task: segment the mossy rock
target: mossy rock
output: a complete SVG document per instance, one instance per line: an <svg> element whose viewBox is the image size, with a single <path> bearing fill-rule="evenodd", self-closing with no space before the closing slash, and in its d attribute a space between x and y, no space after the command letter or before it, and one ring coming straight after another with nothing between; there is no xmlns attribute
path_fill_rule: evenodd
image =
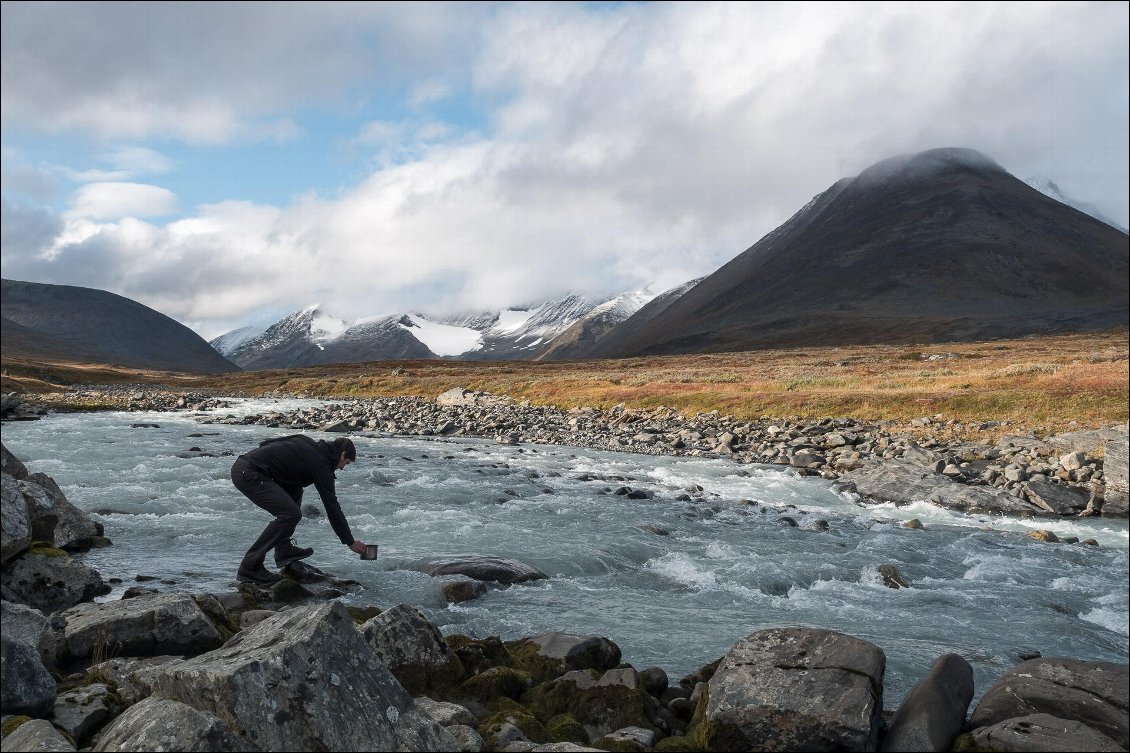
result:
<svg viewBox="0 0 1130 753"><path fill-rule="evenodd" d="M491 750L497 734L504 724L511 724L519 728L527 738L537 743L547 743L552 741L547 729L537 717L527 709L515 704L515 706L495 713L480 721L477 730Z"/></svg>
<svg viewBox="0 0 1130 753"><path fill-rule="evenodd" d="M545 727L552 741L557 742L571 742L582 745L587 744L589 739L583 725L570 714L560 714L550 718Z"/></svg>
<svg viewBox="0 0 1130 753"><path fill-rule="evenodd" d="M48 542L37 541L32 543L26 551L30 554L37 554L42 556L54 558L65 557L70 557L69 553L62 549L54 546L52 543Z"/></svg>
<svg viewBox="0 0 1130 753"><path fill-rule="evenodd" d="M488 703L492 700L501 697L505 697L517 700L526 692L530 684L530 678L527 673L508 667L495 667L484 672L474 676L461 683L455 691L457 694L475 699L483 703Z"/></svg>
<svg viewBox="0 0 1130 753"><path fill-rule="evenodd" d="M382 613L382 610L374 606L362 607L348 606L347 610L351 616L353 621L357 625L361 625L376 616Z"/></svg>
<svg viewBox="0 0 1130 753"><path fill-rule="evenodd" d="M462 663L458 656L452 654L448 661L438 666L432 665L426 666L417 664L396 666L388 668L404 688L413 696L426 695L438 699L450 697L457 694L459 684L467 677Z"/></svg>
<svg viewBox="0 0 1130 753"><path fill-rule="evenodd" d="M527 639L506 642L505 647L512 657L517 666L526 671L538 682L545 682L555 679L566 671L565 665L561 660L544 657L539 654L541 646Z"/></svg>
<svg viewBox="0 0 1130 753"><path fill-rule="evenodd" d="M595 739L627 726L638 726L657 731L650 720L649 707L658 703L640 688L632 689L620 685L598 686L580 690L575 683L568 680L541 684L533 688L522 697L521 701L537 715L539 719L548 720L559 715L569 715L581 724L590 740Z"/></svg>
<svg viewBox="0 0 1130 753"><path fill-rule="evenodd" d="M701 746L690 737L686 736L671 736L658 741L654 749L656 751L665 751L671 753L691 753L704 750Z"/></svg>
<svg viewBox="0 0 1130 753"><path fill-rule="evenodd" d="M21 715L5 718L2 724L2 738L5 738L25 723L32 720L31 716Z"/></svg>
<svg viewBox="0 0 1130 753"><path fill-rule="evenodd" d="M960 735L956 738L951 748L954 753L989 753L995 749L992 748L979 746L972 734L967 732Z"/></svg>
<svg viewBox="0 0 1130 753"><path fill-rule="evenodd" d="M477 675L483 672L496 667L508 667L514 669L522 669L498 637L490 637L483 639L475 639L459 634L444 637L448 646L459 658L467 675Z"/></svg>
<svg viewBox="0 0 1130 753"><path fill-rule="evenodd" d="M240 632L240 628L238 618L233 618L214 595L205 593L206 594L193 594L193 600L205 615L212 623L220 634L222 641L226 642L237 633Z"/></svg>

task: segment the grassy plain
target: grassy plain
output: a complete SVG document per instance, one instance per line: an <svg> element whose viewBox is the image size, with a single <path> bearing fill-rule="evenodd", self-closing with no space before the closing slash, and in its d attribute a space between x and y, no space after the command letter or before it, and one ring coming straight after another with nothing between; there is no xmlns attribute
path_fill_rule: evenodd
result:
<svg viewBox="0 0 1130 753"><path fill-rule="evenodd" d="M633 408L668 406L687 413L716 410L739 419L832 416L903 423L920 416L941 414L963 423L1009 421L1011 430L1048 432L1104 426L1128 420L1130 332L1124 328L1116 331L965 343L797 348L749 352L577 362L513 362L425 361L376 362L268 370L209 376L190 376L74 364L41 364L5 357L0 387L6 392L58 393L64 385L150 383L178 390L253 395L269 393L324 397L434 396L453 387L483 390L540 405L609 407L621 403Z"/></svg>

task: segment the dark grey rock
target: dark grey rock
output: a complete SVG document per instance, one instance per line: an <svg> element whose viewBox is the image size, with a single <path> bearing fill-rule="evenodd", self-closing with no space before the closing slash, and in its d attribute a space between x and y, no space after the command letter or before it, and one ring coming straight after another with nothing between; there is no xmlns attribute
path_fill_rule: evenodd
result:
<svg viewBox="0 0 1130 753"><path fill-rule="evenodd" d="M982 750L1023 753L1056 753L1068 751L1104 753L1115 753L1126 750L1113 740L1076 720L1067 720L1041 713L1006 720L990 726L977 728L972 733L973 742Z"/></svg>
<svg viewBox="0 0 1130 753"><path fill-rule="evenodd" d="M621 651L615 643L605 638L594 636L580 636L558 632L550 632L526 639L539 647L537 655L543 659L556 660L560 673L576 670L592 669L603 672L618 665L621 659Z"/></svg>
<svg viewBox="0 0 1130 753"><path fill-rule="evenodd" d="M1063 719L1078 721L1111 738L1125 749L1130 741L1130 719L1128 715L1128 696L1130 692L1128 665L1108 662L1092 662L1060 657L1042 657L1017 664L1002 676L984 695L970 718L970 727L988 727L1010 719L1043 713Z"/></svg>
<svg viewBox="0 0 1130 753"><path fill-rule="evenodd" d="M65 732L80 745L85 744L89 735L96 729L121 711L120 703L112 696L108 687L102 683L93 683L58 694L52 716L52 720L57 727Z"/></svg>
<svg viewBox="0 0 1130 753"><path fill-rule="evenodd" d="M7 472L0 474L0 562L6 563L28 548L31 541L31 523L27 505L20 490L17 478Z"/></svg>
<svg viewBox="0 0 1130 753"><path fill-rule="evenodd" d="M5 632L0 638L0 706L5 714L24 714L35 717L46 717L54 706L56 696L56 682L43 664L38 651L32 646L9 639Z"/></svg>
<svg viewBox="0 0 1130 753"><path fill-rule="evenodd" d="M439 589L447 603L459 603L475 599L486 593L487 587L484 582L464 575L453 575L451 576L441 576L439 580Z"/></svg>
<svg viewBox="0 0 1130 753"><path fill-rule="evenodd" d="M196 709L179 701L153 697L149 697L130 707L105 728L93 751L130 751L139 753L149 751L184 751L203 753L214 751L229 751L238 752L259 750L238 735L222 720L213 714Z"/></svg>
<svg viewBox="0 0 1130 753"><path fill-rule="evenodd" d="M1025 483L1025 492L1029 501L1039 507L1049 512L1059 515L1074 515L1085 509L1090 498L1089 493L1083 490L1051 483L1045 479L1031 479Z"/></svg>
<svg viewBox="0 0 1130 753"><path fill-rule="evenodd" d="M42 719L33 719L23 724L3 739L3 751L7 753L11 752L42 753L72 753L77 749L49 722Z"/></svg>
<svg viewBox="0 0 1130 753"><path fill-rule="evenodd" d="M349 612L338 602L293 608L236 635L221 648L186 661L156 675L154 695L193 704L196 709L213 713L257 747L272 750L453 750L457 742L421 712L354 625Z"/></svg>
<svg viewBox="0 0 1130 753"><path fill-rule="evenodd" d="M370 619L361 626L361 633L387 667L409 693L420 693L426 691L430 680L445 678L450 682L459 678L463 673L462 663L450 648L440 632L419 609L407 604L399 604Z"/></svg>
<svg viewBox="0 0 1130 753"><path fill-rule="evenodd" d="M7 447L0 441L0 472L11 475L17 480L21 480L27 478L28 472L23 463L9 451Z"/></svg>
<svg viewBox="0 0 1130 753"><path fill-rule="evenodd" d="M993 488L968 486L957 482L920 465L903 460L887 459L880 462L872 462L842 476L840 481L854 483L859 495L903 506L921 500L944 507L970 513L996 513L1014 515L1047 515L1046 510Z"/></svg>
<svg viewBox="0 0 1130 753"><path fill-rule="evenodd" d="M433 576L459 574L483 581L491 581L506 584L520 583L540 579L547 579L548 575L534 567L516 560L486 555L462 554L424 558L411 563L407 567Z"/></svg>
<svg viewBox="0 0 1130 753"><path fill-rule="evenodd" d="M27 504L33 527L37 518L42 517L54 518L53 535L41 539L53 542L55 546L69 550L88 550L99 532L93 520L84 512L68 501L56 482L50 477L40 472L30 475L19 484Z"/></svg>
<svg viewBox="0 0 1130 753"><path fill-rule="evenodd" d="M974 692L974 680L972 666L958 654L946 654L936 660L929 673L912 688L889 723L879 750L885 753L929 751L948 751L962 728L968 707Z"/></svg>
<svg viewBox="0 0 1130 753"><path fill-rule="evenodd" d="M28 550L8 563L0 576L4 598L26 604L47 613L58 611L92 599L111 591L97 571L79 562L61 550L51 549L44 552Z"/></svg>
<svg viewBox="0 0 1130 753"><path fill-rule="evenodd" d="M57 659L57 640L49 620L40 610L21 604L5 601L0 604L2 615L3 634L8 639L28 645L37 650L45 666L50 668L55 666Z"/></svg>
<svg viewBox="0 0 1130 753"><path fill-rule="evenodd" d="M190 594L172 592L140 596L132 599L79 605L62 613L65 620L64 639L73 658L85 658L100 652L108 656L149 656L163 654L195 654L218 647L223 642L219 631Z"/></svg>
<svg viewBox="0 0 1130 753"><path fill-rule="evenodd" d="M755 633L739 641L722 660L709 683L705 714L707 745L711 751L782 750L830 751L835 750L874 751L877 743L882 700L882 682L886 659L881 649L869 643L837 632L804 628L778 628Z"/></svg>

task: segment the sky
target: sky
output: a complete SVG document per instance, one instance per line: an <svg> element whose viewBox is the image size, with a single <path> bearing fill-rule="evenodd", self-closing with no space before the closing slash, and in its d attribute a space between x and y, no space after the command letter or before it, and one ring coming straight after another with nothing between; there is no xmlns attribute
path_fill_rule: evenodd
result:
<svg viewBox="0 0 1130 753"><path fill-rule="evenodd" d="M4 1L1 7L2 265L4 278L91 287L127 296L182 322L208 339L243 325L265 326L315 302L344 319L407 312L442 315L528 305L574 290L596 298L645 287L657 292L714 271L776 227L831 184L892 156L941 147L976 148L1020 178L1050 177L1065 194L1128 226L1129 3L424 3L49 3Z"/></svg>

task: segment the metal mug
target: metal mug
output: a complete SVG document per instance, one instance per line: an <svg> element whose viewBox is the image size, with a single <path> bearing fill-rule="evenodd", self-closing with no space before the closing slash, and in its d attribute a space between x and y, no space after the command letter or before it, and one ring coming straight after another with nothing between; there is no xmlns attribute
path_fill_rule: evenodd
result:
<svg viewBox="0 0 1130 753"><path fill-rule="evenodd" d="M360 555L362 560L376 560L378 557L378 544L367 544L366 547L365 552Z"/></svg>

